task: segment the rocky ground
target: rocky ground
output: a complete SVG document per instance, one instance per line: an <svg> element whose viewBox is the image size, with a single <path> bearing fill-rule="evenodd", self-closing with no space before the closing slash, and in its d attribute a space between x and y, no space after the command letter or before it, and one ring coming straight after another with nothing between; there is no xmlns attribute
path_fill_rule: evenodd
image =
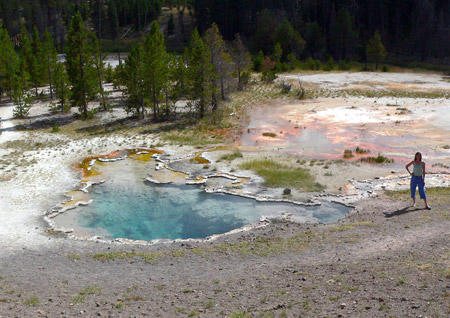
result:
<svg viewBox="0 0 450 318"><path fill-rule="evenodd" d="M71 240L45 233L40 234L53 243L50 248L27 249L2 257L0 261L0 316L5 317L266 317L448 317L450 313L450 213L449 209L450 190L430 191L430 200L434 210L408 207L407 194L397 193L392 198L385 195L361 201L345 219L330 225L297 224L286 222L271 224L263 228L223 237L214 242L159 244L148 246L132 246Z"/></svg>

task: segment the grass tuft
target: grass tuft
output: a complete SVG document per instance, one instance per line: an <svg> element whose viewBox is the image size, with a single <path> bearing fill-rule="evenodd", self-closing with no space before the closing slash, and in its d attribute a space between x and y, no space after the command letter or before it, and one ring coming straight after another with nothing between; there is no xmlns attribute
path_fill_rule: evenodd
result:
<svg viewBox="0 0 450 318"><path fill-rule="evenodd" d="M76 295L78 296L74 296L71 300L71 303L74 304L80 303L84 303L86 299L85 298L85 297L81 295Z"/></svg>
<svg viewBox="0 0 450 318"><path fill-rule="evenodd" d="M97 294L97 295L101 292L101 288L94 286L87 286L86 288L79 292L81 293L78 294L82 295L86 295Z"/></svg>
<svg viewBox="0 0 450 318"><path fill-rule="evenodd" d="M390 159L381 155L379 153L377 157L371 157L361 158L360 161L363 162L379 164L388 163L394 163L394 159Z"/></svg>
<svg viewBox="0 0 450 318"><path fill-rule="evenodd" d="M24 302L24 303L26 306L35 307L39 305L40 303L40 299L38 297L34 296L33 296L29 298L27 298Z"/></svg>
<svg viewBox="0 0 450 318"><path fill-rule="evenodd" d="M238 158L242 158L243 157L242 153L238 150L234 150L233 153L223 155L220 159L222 160L226 160L231 161Z"/></svg>

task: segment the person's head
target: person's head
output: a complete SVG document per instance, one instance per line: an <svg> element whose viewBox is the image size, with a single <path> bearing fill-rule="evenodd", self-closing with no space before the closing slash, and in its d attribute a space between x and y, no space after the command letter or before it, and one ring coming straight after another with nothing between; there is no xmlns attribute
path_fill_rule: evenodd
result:
<svg viewBox="0 0 450 318"><path fill-rule="evenodd" d="M418 152L415 154L414 161L419 162L423 161L422 160L422 154L419 152Z"/></svg>

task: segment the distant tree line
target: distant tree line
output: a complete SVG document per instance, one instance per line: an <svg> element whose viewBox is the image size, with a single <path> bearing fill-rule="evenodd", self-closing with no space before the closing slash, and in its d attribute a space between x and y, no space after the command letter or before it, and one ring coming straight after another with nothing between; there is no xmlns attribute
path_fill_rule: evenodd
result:
<svg viewBox="0 0 450 318"><path fill-rule="evenodd" d="M408 0L386 1L348 0L304 0L300 1L280 0L192 0L198 28L203 32L213 22L217 24L226 39L232 39L237 32L246 39L255 54L261 49L265 55L272 54L274 46L280 39L276 29L287 20L292 27L305 41L304 51L299 46L293 53L303 57L324 58L327 54L338 60L347 59L356 59L364 61L366 57L366 46L369 40L378 31L388 52L404 57L414 57L424 61L432 57L444 60L450 56L450 0Z"/></svg>
<svg viewBox="0 0 450 318"><path fill-rule="evenodd" d="M214 24L201 36L195 28L185 52L177 55L167 52L164 35L157 21L153 22L149 31L130 52L125 60L115 69L106 66L104 61L106 56L101 50L97 36L84 23L81 13L76 13L71 20L68 29L65 50L65 63L59 61L53 39L47 30L41 38L36 26L30 34L25 25L21 25L21 32L16 39L10 37L7 30L0 26L0 100L5 95L15 102L14 117L23 118L27 116L34 99L49 96L52 100L50 110L54 112L66 112L72 107L78 107L80 117L84 119L92 117L95 112L108 110L107 94L103 86L106 81L113 82L123 93L126 112L135 117L144 118L147 113L151 113L155 121L170 120L176 116L176 102L182 99L188 102L181 113L189 116L201 119L211 114L220 119L222 111L220 106L231 90L242 89L249 77L250 54L238 35L234 41L226 43L222 37L218 27ZM95 108L89 103L95 100L99 102L99 107ZM50 89L42 87L48 84Z"/></svg>
<svg viewBox="0 0 450 318"><path fill-rule="evenodd" d="M3 26L14 40L21 32L21 25L23 20L28 31L32 32L35 25L41 37L47 29L62 53L69 24L75 12L80 12L83 20L94 29L98 39L111 39L117 42L129 30L137 31L141 35L148 31L151 22L160 16L162 6L177 8L178 15L171 14L165 29L166 36L172 34L176 25L184 29L183 16L188 13L192 15L199 33L202 34L214 23L218 26L225 40L230 41L239 33L243 41L247 44L253 54L257 54L261 50L264 55L272 55L277 42L281 44L283 52L282 60L287 61L289 52L298 58L305 59L309 57L326 61L330 56L337 60L345 60L356 59L364 62L367 58L367 44L377 31L388 52L401 58L412 57L424 61L434 57L446 63L450 54L450 0L399 0L395 1L337 0L146 0L0 0L0 16ZM181 30L187 39L190 35Z"/></svg>

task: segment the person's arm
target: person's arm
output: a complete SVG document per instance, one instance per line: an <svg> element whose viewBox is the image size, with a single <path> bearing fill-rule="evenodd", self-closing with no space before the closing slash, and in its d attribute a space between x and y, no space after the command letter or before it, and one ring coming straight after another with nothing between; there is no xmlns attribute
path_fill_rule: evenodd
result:
<svg viewBox="0 0 450 318"><path fill-rule="evenodd" d="M425 162L422 162L423 172L423 182L425 185L425 177L426 173L425 168Z"/></svg>
<svg viewBox="0 0 450 318"><path fill-rule="evenodd" d="M410 172L409 168L413 163L413 161L412 161L406 165L406 169L411 176L412 174L412 172Z"/></svg>

